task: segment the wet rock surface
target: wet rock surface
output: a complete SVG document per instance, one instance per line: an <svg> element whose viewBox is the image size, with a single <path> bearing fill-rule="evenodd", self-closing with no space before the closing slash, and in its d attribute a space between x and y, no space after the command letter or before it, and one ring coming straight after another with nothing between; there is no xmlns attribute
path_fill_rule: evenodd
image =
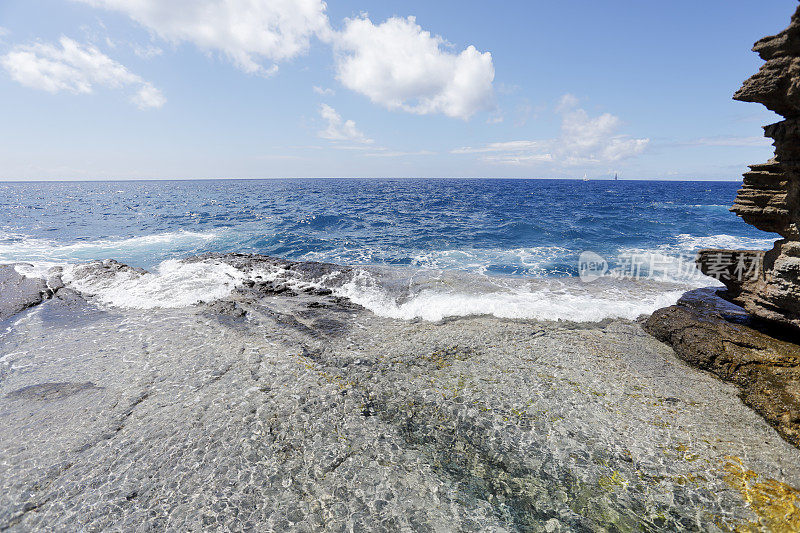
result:
<svg viewBox="0 0 800 533"><path fill-rule="evenodd" d="M800 482L800 453L738 399L738 390L689 367L636 323L610 320L600 324L547 323L478 316L435 323L381 318L319 289L294 282L284 291L273 290L286 280L278 278L242 285L224 299L190 308L141 310L98 307L92 300L51 298L15 317L0 340L0 530L129 530L534 531L723 530L769 521L771 506L790 503ZM740 475L782 488L757 506L738 480ZM334 267L314 265L310 269L334 275Z"/></svg>
<svg viewBox="0 0 800 533"><path fill-rule="evenodd" d="M19 274L12 265L0 265L0 323L27 308L38 304L44 299L47 286L44 280L27 278Z"/></svg>
<svg viewBox="0 0 800 533"><path fill-rule="evenodd" d="M722 296L740 305L754 315L800 331L800 200L800 7L787 29L775 36L766 37L755 44L753 49L765 62L759 72L750 78L734 96L737 100L759 103L783 116L786 120L765 127L765 135L774 139L775 155L768 163L751 166L751 170L744 174L743 185L731 210L750 224L765 231L779 233L782 237L769 252L737 250L705 250L700 252L698 263L703 272L722 281L729 290Z"/></svg>
<svg viewBox="0 0 800 533"><path fill-rule="evenodd" d="M791 443L800 448L800 345L784 341L756 329L763 325L753 321L743 310L727 304L716 295L714 290L704 289L688 293L674 306L656 311L646 320L645 329L659 339L673 346L679 357L696 367L706 370L739 387L742 400L759 413Z"/></svg>

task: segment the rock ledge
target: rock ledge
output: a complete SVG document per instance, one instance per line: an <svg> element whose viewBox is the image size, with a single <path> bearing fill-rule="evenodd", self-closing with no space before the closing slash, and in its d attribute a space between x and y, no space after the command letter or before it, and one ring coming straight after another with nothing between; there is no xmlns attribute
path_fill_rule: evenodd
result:
<svg viewBox="0 0 800 533"><path fill-rule="evenodd" d="M679 357L694 366L713 373L720 378L739 386L742 401L757 412L791 444L800 447L800 345L778 339L760 330L762 325L749 318L745 311L721 299L714 289L701 289L686 293L676 305L656 311L645 322L645 329L656 338L671 345Z"/></svg>

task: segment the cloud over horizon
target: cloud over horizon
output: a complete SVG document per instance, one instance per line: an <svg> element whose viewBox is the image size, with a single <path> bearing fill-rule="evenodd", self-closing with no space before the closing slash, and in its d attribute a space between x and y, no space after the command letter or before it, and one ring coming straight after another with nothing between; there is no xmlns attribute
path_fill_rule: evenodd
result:
<svg viewBox="0 0 800 533"><path fill-rule="evenodd" d="M319 113L322 119L326 121L327 125L325 129L318 131L318 137L333 141L347 141L359 143L369 144L374 141L366 137L362 132L357 129L354 120L343 120L341 116L334 108L324 103L320 105Z"/></svg>
<svg viewBox="0 0 800 533"><path fill-rule="evenodd" d="M15 45L11 51L0 57L0 63L13 80L25 86L53 93L64 91L76 94L91 94L96 86L118 89L132 87L136 91L129 99L141 109L162 107L166 103L166 99L159 89L130 71L124 66L104 54L94 46L81 44L66 37L61 37L58 44L37 43L30 45Z"/></svg>
<svg viewBox="0 0 800 533"><path fill-rule="evenodd" d="M415 17L394 17L376 25L367 17L346 20L344 29L333 37L336 56L337 77L344 86L367 97L373 102L390 110L399 110L422 115L440 113L453 118L468 119L478 111L492 109L494 105L493 94L494 68L490 52L480 53L472 44L458 54L448 52L444 38L422 29L416 22Z"/></svg>
<svg viewBox="0 0 800 533"><path fill-rule="evenodd" d="M561 115L561 132L557 138L540 140L522 140L490 143L481 147L465 147L452 150L453 154L484 154L480 157L487 162L510 165L533 165L539 163L548 163L558 167L568 167L614 163L641 154L650 142L648 138L637 139L618 132L623 124L617 116L607 113L592 118L584 109L577 107L579 102L573 95L567 94L561 98L555 110Z"/></svg>
<svg viewBox="0 0 800 533"><path fill-rule="evenodd" d="M279 63L307 53L314 37L333 47L336 76L343 86L367 97L374 103L387 109L421 115L438 114L466 120L479 111L490 111L495 108L493 83L495 74L491 52L479 52L472 44L459 52L452 51L452 45L443 38L423 29L413 17L392 17L377 25L365 15L359 18L345 19L341 30L332 29L323 0L272 0L268 2L249 0L180 0L172 2L157 0L71 0L87 5L124 14L158 38L174 44L189 43L206 52L218 53L246 73L268 76L277 72ZM161 54L160 48L151 45L135 49L138 56L146 58ZM327 95L329 89L316 91Z"/></svg>

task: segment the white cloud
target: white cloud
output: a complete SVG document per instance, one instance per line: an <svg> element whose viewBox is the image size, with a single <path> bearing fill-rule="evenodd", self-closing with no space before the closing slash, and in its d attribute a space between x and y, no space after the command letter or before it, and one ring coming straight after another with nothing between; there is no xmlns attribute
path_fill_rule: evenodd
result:
<svg viewBox="0 0 800 533"><path fill-rule="evenodd" d="M540 148L546 143L539 141L533 141L521 140L519 141L497 142L488 144L482 147L473 148L469 147L458 148L451 151L451 153L458 154L501 152L514 152L535 150Z"/></svg>
<svg viewBox="0 0 800 533"><path fill-rule="evenodd" d="M327 40L330 34L325 2L321 0L271 0L267 1L247 0L75 0L94 6L122 12L160 37L173 43L190 42L204 50L220 52L245 72L269 75L277 70L277 64L265 67L260 63L264 60L278 62L290 59L304 53L308 48L313 34Z"/></svg>
<svg viewBox="0 0 800 533"><path fill-rule="evenodd" d="M728 147L751 147L770 146L773 141L765 137L761 136L736 137L732 136L721 136L715 137L701 138L686 142L685 145L692 146L705 146Z"/></svg>
<svg viewBox="0 0 800 533"><path fill-rule="evenodd" d="M567 93L562 96L559 100L559 102L556 107L556 112L565 112L577 107L579 104L578 98L571 94Z"/></svg>
<svg viewBox="0 0 800 533"><path fill-rule="evenodd" d="M414 151L395 151L384 148L380 148L375 151L363 154L368 157L377 157L390 158L403 157L436 155L435 152L426 150Z"/></svg>
<svg viewBox="0 0 800 533"><path fill-rule="evenodd" d="M143 59L151 59L154 57L161 56L164 50L159 47L151 45L146 46L142 46L137 44L132 44L133 52L139 57Z"/></svg>
<svg viewBox="0 0 800 533"><path fill-rule="evenodd" d="M313 91L317 94L325 96L332 96L336 93L333 89L320 87L318 86L314 86Z"/></svg>
<svg viewBox="0 0 800 533"><path fill-rule="evenodd" d="M160 108L166 103L166 99L160 91L148 83L143 85L131 99L131 101L137 105L140 109L151 108Z"/></svg>
<svg viewBox="0 0 800 533"><path fill-rule="evenodd" d="M91 45L84 45L63 36L59 42L60 46L52 44L38 43L31 45L17 45L8 53L0 57L0 63L13 79L23 85L53 93L64 91L80 94L92 93L95 86L101 86L113 88L134 88L136 92L131 100L141 108L160 107L167 101L160 91L121 64L113 60Z"/></svg>
<svg viewBox="0 0 800 533"><path fill-rule="evenodd" d="M401 110L418 114L441 113L451 117L466 119L481 110L492 109L494 100L493 89L494 69L491 54L487 52L481 53L473 45L456 54L449 52L447 44L442 38L422 29L416 22L414 17L402 18L394 17L376 26L369 18L346 19L344 30L333 37L337 55L337 76L343 85L370 98L373 102L392 110Z"/></svg>
<svg viewBox="0 0 800 533"><path fill-rule="evenodd" d="M372 143L373 141L365 137L364 134L357 129L354 121L350 120L343 120L334 108L326 104L321 104L319 112L321 117L328 123L325 129L318 132L319 137L330 140L337 141L345 141L363 143Z"/></svg>
<svg viewBox="0 0 800 533"><path fill-rule="evenodd" d="M514 165L525 165L539 163L549 163L562 167L612 163L635 156L641 153L649 143L649 139L637 139L618 133L622 123L619 118L608 113L591 118L585 110L577 107L578 102L576 98L570 95L564 95L556 109L562 116L561 132L558 138L542 140L523 140L493 143L480 147L467 147L455 149L451 153L460 154L480 153L485 161Z"/></svg>

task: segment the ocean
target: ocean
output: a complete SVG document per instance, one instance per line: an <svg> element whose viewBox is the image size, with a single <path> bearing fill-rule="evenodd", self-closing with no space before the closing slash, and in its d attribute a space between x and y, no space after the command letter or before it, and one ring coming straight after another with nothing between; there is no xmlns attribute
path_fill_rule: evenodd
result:
<svg viewBox="0 0 800 533"><path fill-rule="evenodd" d="M487 314L508 318L591 321L607 318L633 318L672 303L687 289L718 283L699 274L692 262L695 251L709 247L770 249L777 236L758 231L728 211L740 184L733 182L701 182L456 179L289 179L281 180L137 181L0 183L0 263L26 263L16 269L33 274L61 265L68 285L73 266L92 260L113 259L151 272L145 276L73 281L74 287L110 306L138 308L186 306L224 296L243 280L220 262L184 263L180 259L209 252L262 254L298 261L320 261L355 267L348 278L303 280L326 287L384 317L435 320L451 316ZM588 282L580 276L580 254L589 252L607 263L602 278Z"/></svg>

